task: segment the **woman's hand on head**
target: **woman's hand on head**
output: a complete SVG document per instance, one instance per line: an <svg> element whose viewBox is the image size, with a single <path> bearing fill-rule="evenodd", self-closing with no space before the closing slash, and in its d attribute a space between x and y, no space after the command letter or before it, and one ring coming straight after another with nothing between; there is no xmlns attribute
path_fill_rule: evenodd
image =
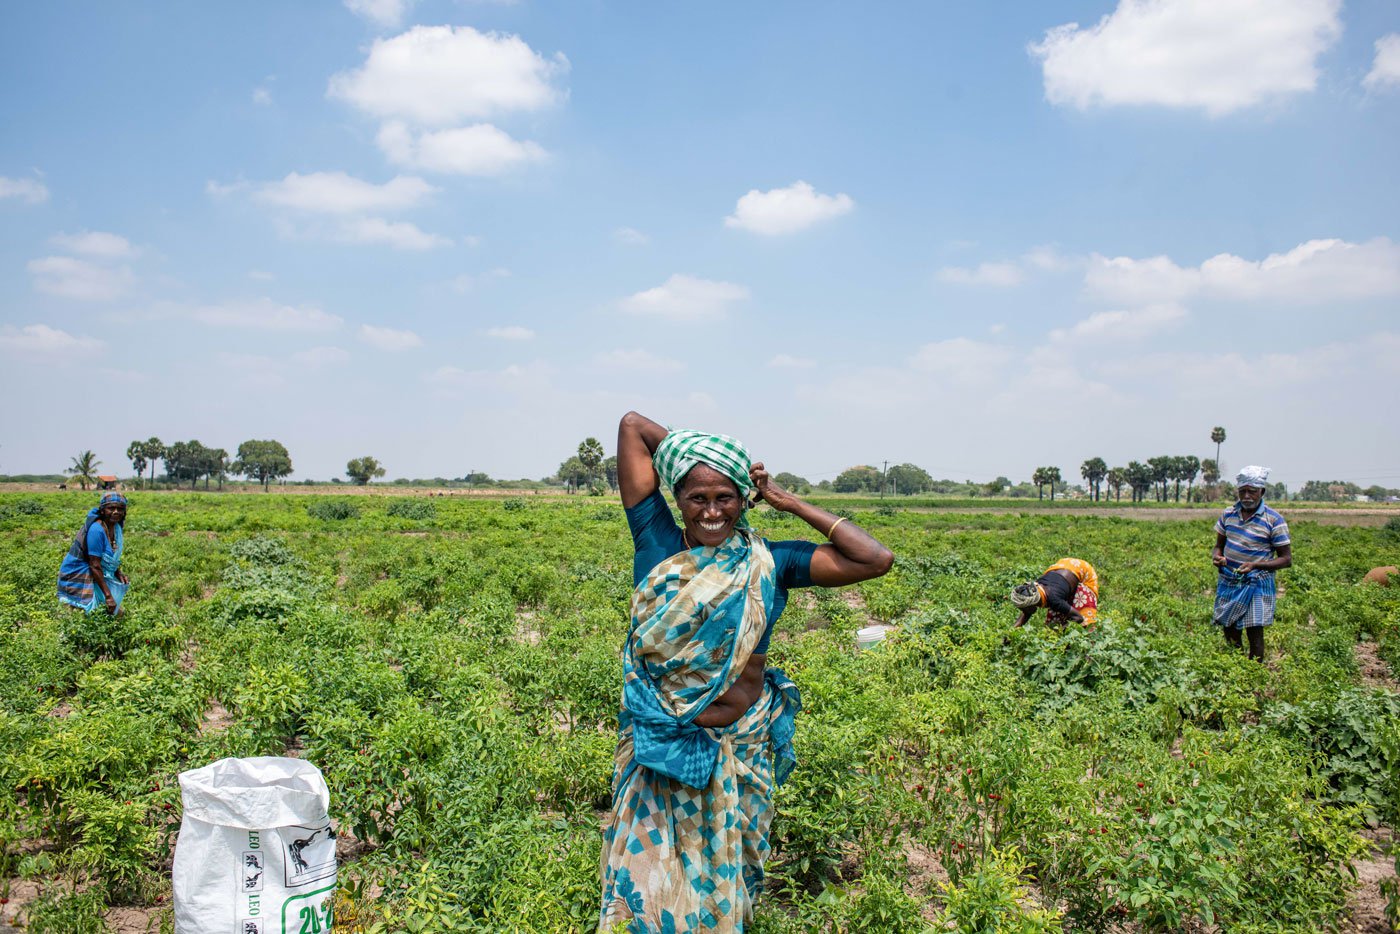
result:
<svg viewBox="0 0 1400 934"><path fill-rule="evenodd" d="M772 508L778 511L787 512L791 511L797 498L774 482L762 462L754 462L751 467L749 473L750 479L756 490L755 502L762 501L767 503Z"/></svg>

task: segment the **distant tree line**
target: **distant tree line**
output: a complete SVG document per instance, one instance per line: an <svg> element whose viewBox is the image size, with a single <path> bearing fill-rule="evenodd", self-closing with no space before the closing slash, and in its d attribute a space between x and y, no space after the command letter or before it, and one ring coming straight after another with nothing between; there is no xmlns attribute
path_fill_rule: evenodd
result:
<svg viewBox="0 0 1400 934"><path fill-rule="evenodd" d="M239 445L236 455L232 459L226 449L209 447L197 440L182 441L166 444L156 437L133 441L125 453L139 479L149 470L148 484L154 485L157 463L163 463L165 480L178 485L189 482L192 490L201 478L207 491L212 480L217 480L219 490L228 476L243 476L262 485L265 491L272 481L289 475L293 468L289 453L283 444L274 440L248 440Z"/></svg>
<svg viewBox="0 0 1400 934"><path fill-rule="evenodd" d="M1306 482L1293 498L1298 500L1332 502L1353 501L1364 497L1372 501L1383 502L1395 497L1400 497L1400 489L1386 488L1379 485L1374 485L1364 488L1354 483L1346 481L1325 481L1311 480Z"/></svg>
<svg viewBox="0 0 1400 934"><path fill-rule="evenodd" d="M1182 500L1183 484L1188 501L1234 497L1234 486L1220 476L1219 452L1227 431L1218 425L1209 433L1218 457L1201 459L1190 455L1163 455L1110 468L1102 457L1090 457L1079 466L1085 493L1096 502L1110 493L1119 502L1126 487L1131 502ZM206 490L216 480L221 490L226 477L242 476L264 487L292 473L292 462L286 447L276 440L243 441L233 459L224 449L208 447L195 439L167 444L154 437L132 442L125 453L137 475L153 486L158 462L164 465L164 480L179 485L188 481L192 490L202 478ZM933 478L926 470L910 462L881 469L865 464L849 467L833 479L814 483L794 473L780 472L773 477L778 484L801 495L814 491L890 495L936 494L970 496L1045 497L1047 489L1051 500L1070 489L1058 466L1036 467L1029 483L1014 484L1004 475L986 483ZM458 478L396 479L392 485L523 489L559 486L569 493L585 491L597 496L617 489L617 458L607 455L597 438L587 437L553 475L539 480L494 480L484 472L472 471ZM1399 496L1400 490L1373 485L1364 489L1353 482L1310 480L1292 498L1300 500L1340 502L1365 498L1381 502ZM84 489L96 484L99 461L90 449L73 458L65 475ZM362 456L348 461L345 475L361 486L387 473L375 457ZM1286 487L1279 482L1269 487L1268 496L1276 501L1290 498ZM14 481L51 480L51 476L28 475L2 478Z"/></svg>

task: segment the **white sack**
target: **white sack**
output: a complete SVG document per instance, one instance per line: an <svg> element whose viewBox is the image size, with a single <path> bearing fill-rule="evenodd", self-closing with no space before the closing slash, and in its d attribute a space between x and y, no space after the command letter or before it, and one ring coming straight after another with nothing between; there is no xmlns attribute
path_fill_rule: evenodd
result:
<svg viewBox="0 0 1400 934"><path fill-rule="evenodd" d="M334 834L328 818L329 791L319 770L310 763L290 757L227 758L179 775L184 809L173 865L173 892L176 934L323 934L330 931L337 871Z"/></svg>

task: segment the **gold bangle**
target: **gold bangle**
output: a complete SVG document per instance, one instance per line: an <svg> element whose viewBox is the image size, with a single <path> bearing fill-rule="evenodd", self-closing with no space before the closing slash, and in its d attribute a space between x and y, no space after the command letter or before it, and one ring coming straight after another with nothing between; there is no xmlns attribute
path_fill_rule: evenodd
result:
<svg viewBox="0 0 1400 934"><path fill-rule="evenodd" d="M838 517L832 524L825 534L825 535L829 540L836 527L843 521L845 521L845 517Z"/></svg>

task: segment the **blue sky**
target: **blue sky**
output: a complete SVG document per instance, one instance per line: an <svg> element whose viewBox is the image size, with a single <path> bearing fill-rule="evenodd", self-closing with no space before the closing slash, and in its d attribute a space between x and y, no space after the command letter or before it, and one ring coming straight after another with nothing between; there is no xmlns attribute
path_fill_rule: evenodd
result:
<svg viewBox="0 0 1400 934"><path fill-rule="evenodd" d="M0 424L0 473L53 472L88 447L113 469L133 438L193 439L232 450L249 437L283 440L302 478L341 475L349 457L376 455L394 476L546 476L589 434L611 450L618 416L633 407L665 423L737 434L771 467L821 479L857 463L915 462L938 476L1023 479L1044 463L1073 474L1092 455L1119 464L1164 453L1212 454L1210 427L1227 427L1226 467L1259 461L1292 486L1316 477L1400 486L1400 172L1400 6L1327 0L1161 0L996 4L659 4L330 0L313 4L30 3L8 5L0 43L0 385L10 403Z"/></svg>

